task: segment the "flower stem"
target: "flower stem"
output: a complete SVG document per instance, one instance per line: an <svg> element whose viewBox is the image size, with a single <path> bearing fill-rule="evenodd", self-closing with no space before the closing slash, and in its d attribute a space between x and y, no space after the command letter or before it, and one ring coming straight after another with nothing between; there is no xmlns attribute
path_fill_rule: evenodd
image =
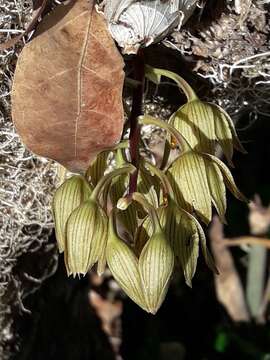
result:
<svg viewBox="0 0 270 360"><path fill-rule="evenodd" d="M97 201L105 185L106 186L115 176L119 176L120 175L134 172L136 169L132 164L128 164L120 168L116 169L102 177L97 184L92 193L90 199L94 201Z"/></svg>
<svg viewBox="0 0 270 360"><path fill-rule="evenodd" d="M168 178L164 172L150 163L146 161L145 160L145 165L146 169L147 169L160 179L163 189L163 191L165 196L169 196L173 201L174 199L174 193L172 187Z"/></svg>
<svg viewBox="0 0 270 360"><path fill-rule="evenodd" d="M164 69L154 68L148 65L146 65L146 76L151 80L156 82L156 81L160 82L160 77L163 76L167 77L175 81L179 87L184 93L187 98L188 101L192 101L197 99L197 95L196 94L192 88L182 77L175 73Z"/></svg>
<svg viewBox="0 0 270 360"><path fill-rule="evenodd" d="M116 229L116 217L117 209L113 208L109 215L109 227L108 231L109 235L108 237L108 241L111 242L116 239L116 240L120 240L119 239Z"/></svg>
<svg viewBox="0 0 270 360"><path fill-rule="evenodd" d="M180 146L182 152L192 149L189 143L188 142L179 131L170 124L160 119L153 117L149 115L139 116L139 123L145 125L154 125L164 129L170 133L176 140L176 141Z"/></svg>
<svg viewBox="0 0 270 360"><path fill-rule="evenodd" d="M138 121L138 117L143 115L143 101L145 78L145 69L144 54L142 48L138 53L134 59L134 80L138 82L138 86L134 88L133 95L132 110L129 118L130 128L130 138L129 136L130 144L130 150L131 162L137 169L134 173L130 175L129 190L130 195L136 191L137 187L139 156L140 129Z"/></svg>
<svg viewBox="0 0 270 360"><path fill-rule="evenodd" d="M149 215L150 218L152 222L153 228L154 233L162 232L162 230L160 222L155 208L149 203L145 197L145 196L140 193L136 192L135 191L132 195L132 199L140 204L146 211Z"/></svg>

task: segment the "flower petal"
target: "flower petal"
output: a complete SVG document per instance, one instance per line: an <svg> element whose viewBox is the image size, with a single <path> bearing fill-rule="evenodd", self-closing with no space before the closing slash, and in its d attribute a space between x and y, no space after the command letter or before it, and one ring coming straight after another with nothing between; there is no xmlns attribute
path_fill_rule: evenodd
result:
<svg viewBox="0 0 270 360"><path fill-rule="evenodd" d="M226 188L223 179L222 173L217 164L213 162L206 159L205 160L206 171L207 175L208 183L210 190L212 201L215 207L222 222L226 223L225 218L227 200L226 199Z"/></svg>
<svg viewBox="0 0 270 360"><path fill-rule="evenodd" d="M191 213L195 211L202 220L207 224L210 222L212 214L211 200L211 196L208 184L204 160L201 155L194 152L186 152L174 161L172 165L168 170L168 176L174 191L179 207L183 208Z"/></svg>
<svg viewBox="0 0 270 360"><path fill-rule="evenodd" d="M65 250L66 236L66 224L68 219L70 215L79 205L90 197L92 191L86 180L81 176L74 176L64 182L56 191L54 195L52 204L55 226L56 237L60 253Z"/></svg>
<svg viewBox="0 0 270 360"><path fill-rule="evenodd" d="M107 217L103 210L94 201L90 200L85 202L79 207L73 211L68 220L67 225L67 256L68 270L74 274L86 274L95 263L102 258L105 249L107 238Z"/></svg>
<svg viewBox="0 0 270 360"><path fill-rule="evenodd" d="M240 141L236 132L234 124L231 118L226 111L219 106L215 104L212 104L212 106L216 108L222 116L227 122L230 129L232 135L232 139L234 148L243 153L247 153Z"/></svg>
<svg viewBox="0 0 270 360"><path fill-rule="evenodd" d="M106 251L106 257L109 268L112 274L120 286L131 299L142 308L148 312L148 309L144 297L143 289L138 268L138 259L128 245L121 240L114 237L113 239L109 239L108 245Z"/></svg>
<svg viewBox="0 0 270 360"><path fill-rule="evenodd" d="M225 183L233 195L238 199L242 201L248 202L247 198L240 192L236 185L232 175L230 171L226 165L220 160L216 157L212 155L208 154L204 154L204 156L209 157L207 158L211 160L215 163L216 163L222 173Z"/></svg>
<svg viewBox="0 0 270 360"><path fill-rule="evenodd" d="M155 314L161 305L166 295L174 265L174 254L166 238L164 233L159 232L152 235L151 237L144 247L139 258L139 270L144 290L145 298L148 305L148 308L151 313Z"/></svg>
<svg viewBox="0 0 270 360"><path fill-rule="evenodd" d="M212 106L207 103L203 102L198 99L189 102L184 105L171 116L170 122L182 135L189 143L193 149L200 152L204 152L214 154L215 150L215 142L216 140L214 122L214 116Z"/></svg>

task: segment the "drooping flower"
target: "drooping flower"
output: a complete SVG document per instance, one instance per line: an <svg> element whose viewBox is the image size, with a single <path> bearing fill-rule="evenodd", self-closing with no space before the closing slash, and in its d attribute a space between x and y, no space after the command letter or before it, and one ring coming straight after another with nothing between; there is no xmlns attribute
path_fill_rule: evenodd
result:
<svg viewBox="0 0 270 360"><path fill-rule="evenodd" d="M67 269L69 273L74 275L79 274L86 274L96 262L99 262L100 274L104 270L103 267L106 243L107 241L107 216L103 210L96 201L90 199L73 211L68 220L67 225L67 230L66 252L65 257Z"/></svg>
<svg viewBox="0 0 270 360"><path fill-rule="evenodd" d="M232 164L233 147L240 151L245 152L238 138L232 121L229 115L217 105L201 101L197 96L194 100L189 101L177 110L172 116L169 123L174 126L188 141L189 145L195 150L199 152L203 152L215 155L217 142L220 145L229 164Z"/></svg>
<svg viewBox="0 0 270 360"><path fill-rule="evenodd" d="M104 190L116 175L117 176L133 172L135 169L134 165L128 164L127 165L112 171L101 178L93 190L89 199L85 201L71 213L67 221L66 228L66 237L65 262L68 274L86 274L96 262L98 264L97 271L100 275L104 272L106 263L105 258L105 251L107 240L108 217L100 204L99 200Z"/></svg>
<svg viewBox="0 0 270 360"><path fill-rule="evenodd" d="M225 220L226 202L226 196L225 183L233 195L240 200L246 201L246 199L237 188L233 178L229 170L225 164L213 155L200 153L193 151L187 151L179 156L173 163L167 172L170 181L173 188L178 205L190 213L194 212L207 224L211 221L212 215L212 203L216 208L221 219Z"/></svg>
<svg viewBox="0 0 270 360"><path fill-rule="evenodd" d="M55 224L55 230L59 251L60 253L64 251L66 246L66 224L69 217L73 211L89 198L92 192L92 189L83 176L79 176L75 175L77 176L73 176L64 182L56 191L53 198L53 203L52 205Z"/></svg>
<svg viewBox="0 0 270 360"><path fill-rule="evenodd" d="M130 298L145 310L154 314L160 307L166 295L168 289L169 283L174 266L174 255L171 247L161 226L155 210L147 201L143 195L138 193L133 193L133 199L142 203L147 204L145 207L149 212L153 230L151 235L147 240L142 249L141 253L137 256L132 248L125 243L119 236L115 228L113 214L111 214L109 226L108 243L106 250L106 260L113 275L116 280Z"/></svg>
<svg viewBox="0 0 270 360"><path fill-rule="evenodd" d="M183 209L178 206L175 200L175 195L170 182L165 173L150 163L145 163L148 170L154 174L161 182L163 190L164 204L156 210L161 225L174 253L176 265L183 271L186 282L190 287L196 270L199 253L199 245L201 245L202 252L206 262L210 269L216 272L216 268L213 260L207 248L205 234L200 224L196 218ZM135 252L139 257L143 248L153 233L153 227L149 216L147 216L139 228L136 234L135 245Z"/></svg>

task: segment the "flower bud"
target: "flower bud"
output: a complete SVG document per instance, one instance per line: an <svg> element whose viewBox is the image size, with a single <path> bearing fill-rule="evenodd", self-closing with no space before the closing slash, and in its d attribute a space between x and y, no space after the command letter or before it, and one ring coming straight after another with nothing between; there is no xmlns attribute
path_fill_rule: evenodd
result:
<svg viewBox="0 0 270 360"><path fill-rule="evenodd" d="M115 229L112 214L110 217L109 234L106 252L106 257L108 265L112 273L116 280L130 298L145 310L154 314L160 307L165 297L174 265L174 255L160 226L156 217L152 213L153 217L153 226L155 231L143 248L138 261L138 258L130 247L120 239ZM137 197L140 201L140 197Z"/></svg>
<svg viewBox="0 0 270 360"><path fill-rule="evenodd" d="M104 255L107 239L107 216L101 207L94 200L89 200L84 202L81 206L74 210L70 216L67 223L67 250L66 259L68 270L70 274L86 274L96 262L100 262L104 267ZM100 274L105 269L98 269Z"/></svg>
<svg viewBox="0 0 270 360"><path fill-rule="evenodd" d="M53 213L55 222L55 226L56 238L58 243L59 251L62 252L65 250L66 236L66 224L68 219L70 215L79 205L90 197L92 191L89 185L85 179L81 176L74 176L64 182L56 191L53 198Z"/></svg>
<svg viewBox="0 0 270 360"><path fill-rule="evenodd" d="M138 269L138 260L133 252L128 245L124 243L121 239L109 241L106 251L106 257L107 263L112 274L120 286L131 299L142 308L148 312L147 305L145 302L143 290Z"/></svg>
<svg viewBox="0 0 270 360"><path fill-rule="evenodd" d="M226 139L232 139L232 143L234 148L239 151L243 153L247 153L240 141L237 135L234 124L231 118L227 112L219 106L215 104L211 104L213 112L216 120L215 124L215 128L216 136L223 150L226 157L229 158L232 154L232 149L228 149L226 152L226 147L231 146L231 143Z"/></svg>
<svg viewBox="0 0 270 360"><path fill-rule="evenodd" d="M213 204L216 209L220 219L223 223L226 223L225 216L227 204L225 182L224 184L222 173L217 164L213 163L215 162L205 160L205 162L207 178Z"/></svg>
<svg viewBox="0 0 270 360"><path fill-rule="evenodd" d="M110 217L110 222L108 238L108 244L106 250L106 257L107 263L112 274L120 286L131 299L142 308L148 312L147 305L145 302L143 289L139 272L138 265L138 260L131 248L123 241L119 237L115 231L112 217L112 213Z"/></svg>
<svg viewBox="0 0 270 360"><path fill-rule="evenodd" d="M153 234L144 247L139 258L139 269L144 291L146 301L148 309L151 313L155 314L161 305L166 295L168 289L169 283L174 266L174 254L163 232L157 232Z"/></svg>
<svg viewBox="0 0 270 360"><path fill-rule="evenodd" d="M174 253L176 264L182 269L187 285L191 286L192 280L196 270L199 251L199 246L200 234L195 223L190 215L181 209L169 198L167 206L158 209L158 214L161 225L164 229L164 231ZM136 248L139 253L141 253L142 246L147 242L147 236L150 237L153 231L150 219L147 217L143 223L137 234L136 243Z"/></svg>
<svg viewBox="0 0 270 360"><path fill-rule="evenodd" d="M129 205L130 205L131 199L127 197L121 197L123 198L119 198L119 200L117 202L117 207L118 209L123 211L128 209Z"/></svg>

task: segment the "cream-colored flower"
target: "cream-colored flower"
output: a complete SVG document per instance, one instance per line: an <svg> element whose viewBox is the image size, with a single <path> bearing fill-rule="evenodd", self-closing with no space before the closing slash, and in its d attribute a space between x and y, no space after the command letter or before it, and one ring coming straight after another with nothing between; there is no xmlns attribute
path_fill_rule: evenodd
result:
<svg viewBox="0 0 270 360"><path fill-rule="evenodd" d="M214 156L209 154L203 154L193 151L187 151L176 159L168 170L167 173L173 189L175 193L175 197L178 205L190 213L195 212L205 224L209 224L212 218L212 204L214 205L221 219L225 221L226 203L226 185L235 197L243 201L247 201L238 189L230 172L226 165L220 160Z"/></svg>
<svg viewBox="0 0 270 360"><path fill-rule="evenodd" d="M107 216L101 207L95 201L91 200L86 201L79 207L73 211L68 220L66 229L67 233L66 250L66 264L68 273L73 275L80 274L86 274L96 262L99 262L98 272L102 273L103 269L103 261L107 238Z"/></svg>
<svg viewBox="0 0 270 360"><path fill-rule="evenodd" d="M108 240L108 244L106 250L106 260L113 276L128 296L143 309L151 313L155 314L161 305L166 295L168 289L169 283L174 266L174 255L170 245L161 227L157 218L153 225L154 229L153 233L144 246L139 257L137 257L132 248L125 243L119 236L116 231L113 216L111 213Z"/></svg>
<svg viewBox="0 0 270 360"><path fill-rule="evenodd" d="M55 224L55 230L59 251L60 253L64 251L66 247L66 224L69 217L74 210L82 204L85 200L89 199L92 192L92 190L90 186L87 182L84 177L76 175L65 181L55 192L52 205Z"/></svg>

